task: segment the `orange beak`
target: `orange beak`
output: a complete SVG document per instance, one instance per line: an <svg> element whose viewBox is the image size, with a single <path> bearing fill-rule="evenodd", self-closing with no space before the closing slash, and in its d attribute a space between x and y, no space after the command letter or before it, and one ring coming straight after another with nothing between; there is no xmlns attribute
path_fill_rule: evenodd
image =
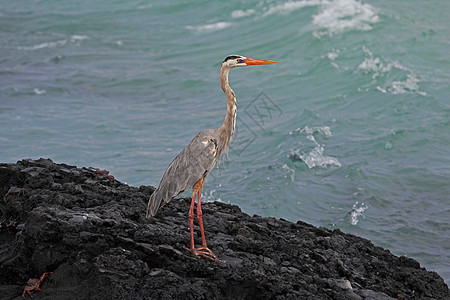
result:
<svg viewBox="0 0 450 300"><path fill-rule="evenodd" d="M245 64L246 62L246 65L259 65L272 64L277 63L277 61L265 60L255 59L249 58L245 58L244 61Z"/></svg>

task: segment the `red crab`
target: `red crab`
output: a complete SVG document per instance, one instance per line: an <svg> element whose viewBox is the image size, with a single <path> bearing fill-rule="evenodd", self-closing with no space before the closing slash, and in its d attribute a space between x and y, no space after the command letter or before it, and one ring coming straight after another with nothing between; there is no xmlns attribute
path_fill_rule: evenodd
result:
<svg viewBox="0 0 450 300"><path fill-rule="evenodd" d="M105 176L110 179L111 183L114 184L114 180L115 180L114 176L110 175L109 176L109 171L105 170L101 170L98 168L89 167L89 169L94 171L98 174L102 176Z"/></svg>
<svg viewBox="0 0 450 300"><path fill-rule="evenodd" d="M22 296L23 298L25 297L25 293L28 293L33 299L33 297L30 291L35 290L46 291L38 287L42 282L47 275L53 274L53 272L44 272L39 279L37 278L30 278L27 283L27 286L25 286Z"/></svg>

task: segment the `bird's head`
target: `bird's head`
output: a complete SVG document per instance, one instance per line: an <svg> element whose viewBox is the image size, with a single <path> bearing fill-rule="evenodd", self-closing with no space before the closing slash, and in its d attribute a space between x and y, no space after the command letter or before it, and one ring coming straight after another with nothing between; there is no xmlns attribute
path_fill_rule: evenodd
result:
<svg viewBox="0 0 450 300"><path fill-rule="evenodd" d="M272 64L277 63L276 61L264 60L248 58L243 56L237 55L232 55L227 57L226 57L222 65L231 68L238 67L242 67L252 65L257 65Z"/></svg>

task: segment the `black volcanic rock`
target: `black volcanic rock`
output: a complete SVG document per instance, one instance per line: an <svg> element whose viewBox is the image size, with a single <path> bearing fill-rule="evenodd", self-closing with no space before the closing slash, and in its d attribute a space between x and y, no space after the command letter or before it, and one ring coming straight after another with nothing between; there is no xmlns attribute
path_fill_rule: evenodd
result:
<svg viewBox="0 0 450 300"><path fill-rule="evenodd" d="M37 278L45 272L54 272L40 284L45 291L31 291L36 299L393 299L449 299L449 289L440 276L433 272L428 272L413 259L393 256L389 251L375 246L368 240L334 230L314 227L302 222L293 223L283 220L246 215L236 206L215 202L202 205L208 245L226 264L195 257L182 247L189 244L189 229L187 216L190 199L176 199L161 209L155 218L145 219L146 203L154 187L131 187L115 180L105 172L54 163L48 159L19 161L15 164L0 164L0 299L20 299L28 278ZM201 243L198 234L195 242Z"/></svg>

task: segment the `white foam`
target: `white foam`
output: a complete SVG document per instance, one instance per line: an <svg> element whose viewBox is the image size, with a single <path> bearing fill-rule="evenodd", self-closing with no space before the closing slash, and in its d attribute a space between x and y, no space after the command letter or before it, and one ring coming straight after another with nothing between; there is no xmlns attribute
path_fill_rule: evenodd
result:
<svg viewBox="0 0 450 300"><path fill-rule="evenodd" d="M224 29L231 26L233 24L229 22L218 22L216 23L208 24L204 25L194 26L186 26L187 29L192 30L199 32L212 32Z"/></svg>
<svg viewBox="0 0 450 300"><path fill-rule="evenodd" d="M234 18L240 18L250 16L256 13L256 10L254 9L250 9L246 10L236 10L232 12L231 17Z"/></svg>
<svg viewBox="0 0 450 300"><path fill-rule="evenodd" d="M378 77L382 77L386 75L386 73L393 71L393 70L402 71L407 77L405 81L393 81L387 88L383 88L379 86L376 87L378 90L384 93L399 94L405 94L409 93L414 94L418 94L424 96L428 95L426 93L419 90L419 85L420 79L411 70L397 62L387 62L380 57L375 57L369 49L363 47L363 50L367 57L364 60L358 67L359 70L361 70L367 74L372 74L372 78L375 79Z"/></svg>
<svg viewBox="0 0 450 300"><path fill-rule="evenodd" d="M351 224L355 226L359 222L358 217L363 216L364 218L364 213L366 209L367 211L368 206L363 203L362 202L360 206L358 201L356 201L352 208L352 211L350 215L351 217Z"/></svg>
<svg viewBox="0 0 450 300"><path fill-rule="evenodd" d="M314 136L315 133L319 133L325 135L326 139L332 136L331 130L328 126L316 127L311 127L306 126L301 129L299 128L294 131L289 132L291 135L306 134L306 138L314 143L314 147L311 151L307 152L301 152L298 150L292 151L291 156L295 156L301 159L307 165L309 169L316 167L323 167L332 166L341 167L341 163L336 158L329 156L324 155L324 145L319 144L316 140Z"/></svg>
<svg viewBox="0 0 450 300"><path fill-rule="evenodd" d="M379 18L377 14L377 10L372 6L368 4L363 4L359 1L355 0L334 0L332 1L324 1L320 11L317 15L313 16L313 24L319 28L319 31L314 32L313 35L319 38L326 35L331 36L335 34L353 30L367 31L372 29L372 25L378 22Z"/></svg>
<svg viewBox="0 0 450 300"><path fill-rule="evenodd" d="M33 90L34 93L38 95L45 94L46 94L46 90L42 89L43 90L36 88Z"/></svg>
<svg viewBox="0 0 450 300"><path fill-rule="evenodd" d="M303 128L298 128L295 130L290 132L289 134L291 135L295 135L301 133L305 133L309 136L311 136L315 133L319 133L323 134L328 138L332 136L332 134L329 126L315 127L309 128L311 127L306 126Z"/></svg>
<svg viewBox="0 0 450 300"><path fill-rule="evenodd" d="M67 42L67 40L58 40L60 41L48 42L43 43L33 46L19 46L18 49L21 50L35 50L47 48L52 48L65 45Z"/></svg>
<svg viewBox="0 0 450 300"><path fill-rule="evenodd" d="M70 39L72 43L73 42L74 42L86 40L88 39L88 36L82 35L72 35Z"/></svg>
<svg viewBox="0 0 450 300"><path fill-rule="evenodd" d="M202 199L204 199L207 201L205 202L210 202L217 201L222 202L221 198L214 195L217 191L216 189L212 189L208 192L210 193L206 192L206 194L202 193ZM221 184L220 184L216 187L219 188L221 187Z"/></svg>
<svg viewBox="0 0 450 300"><path fill-rule="evenodd" d="M338 53L334 52L329 52L328 54L327 52L327 57L332 61L334 61L339 55Z"/></svg>
<svg viewBox="0 0 450 300"><path fill-rule="evenodd" d="M290 167L285 164L281 167L282 169L282 170L286 172L286 173L285 177L289 176L292 183L293 181L294 183L295 174L295 170L291 169Z"/></svg>
<svg viewBox="0 0 450 300"><path fill-rule="evenodd" d="M333 50L333 51L326 54L327 58L330 60L330 64L337 69L340 69L340 67L335 61L339 56L339 50ZM324 56L321 57L324 58Z"/></svg>
<svg viewBox="0 0 450 300"><path fill-rule="evenodd" d="M428 95L424 92L419 91L419 87L417 83L421 81L416 77L417 76L413 73L409 73L406 80L404 81L394 81L388 89L389 92L393 94L398 94L415 93L424 96Z"/></svg>
<svg viewBox="0 0 450 300"><path fill-rule="evenodd" d="M326 167L330 165L333 165L337 167L341 167L341 164L337 159L330 156L326 156L322 153L324 153L324 146L319 144L317 144L315 148L311 151L309 153L299 154L297 155L299 156L301 160L305 162L309 169L316 167Z"/></svg>
<svg viewBox="0 0 450 300"><path fill-rule="evenodd" d="M88 38L88 36L82 35L71 35L70 38L62 40L55 41L49 42L45 42L37 45L31 46L20 46L19 45L18 50L37 50L41 49L50 48L61 47L65 45L70 41L70 43L77 43L81 41L89 39Z"/></svg>
<svg viewBox="0 0 450 300"><path fill-rule="evenodd" d="M392 149L392 143L389 141L387 141L385 145L385 149L388 150Z"/></svg>
<svg viewBox="0 0 450 300"><path fill-rule="evenodd" d="M276 13L284 13L291 12L295 10L301 9L305 7L320 5L328 1L320 0L303 0L301 1L290 1L280 4L275 5L269 8L263 15L264 16L270 15Z"/></svg>
<svg viewBox="0 0 450 300"><path fill-rule="evenodd" d="M364 4L357 0L303 0L299 1L289 1L282 3L277 3L266 9L262 16L266 16L278 13L281 14L286 14L306 7L319 6L319 13L313 16L312 23L318 30L313 33L314 36L319 38L323 36L331 36L335 34L353 30L367 31L373 29L372 25L380 21L380 19L375 8L369 4ZM235 16L238 17L246 16L244 11L235 11ZM256 13L252 10L251 14Z"/></svg>
<svg viewBox="0 0 450 300"><path fill-rule="evenodd" d="M364 60L358 67L358 69L362 70L366 73L373 73L372 78L374 79L384 73L389 72L393 68L395 67L401 70L405 70L405 68L399 64L394 62L388 63L382 61L380 57L374 57L371 51L365 47L363 45L363 50L367 57Z"/></svg>
<svg viewBox="0 0 450 300"><path fill-rule="evenodd" d="M373 78L375 78L381 74L379 73L384 73L389 71L391 70L393 66L392 64L388 64L386 65L382 63L379 57L373 58L374 57L369 57L364 60L358 67L358 68L367 72L371 72L375 74L373 74Z"/></svg>

